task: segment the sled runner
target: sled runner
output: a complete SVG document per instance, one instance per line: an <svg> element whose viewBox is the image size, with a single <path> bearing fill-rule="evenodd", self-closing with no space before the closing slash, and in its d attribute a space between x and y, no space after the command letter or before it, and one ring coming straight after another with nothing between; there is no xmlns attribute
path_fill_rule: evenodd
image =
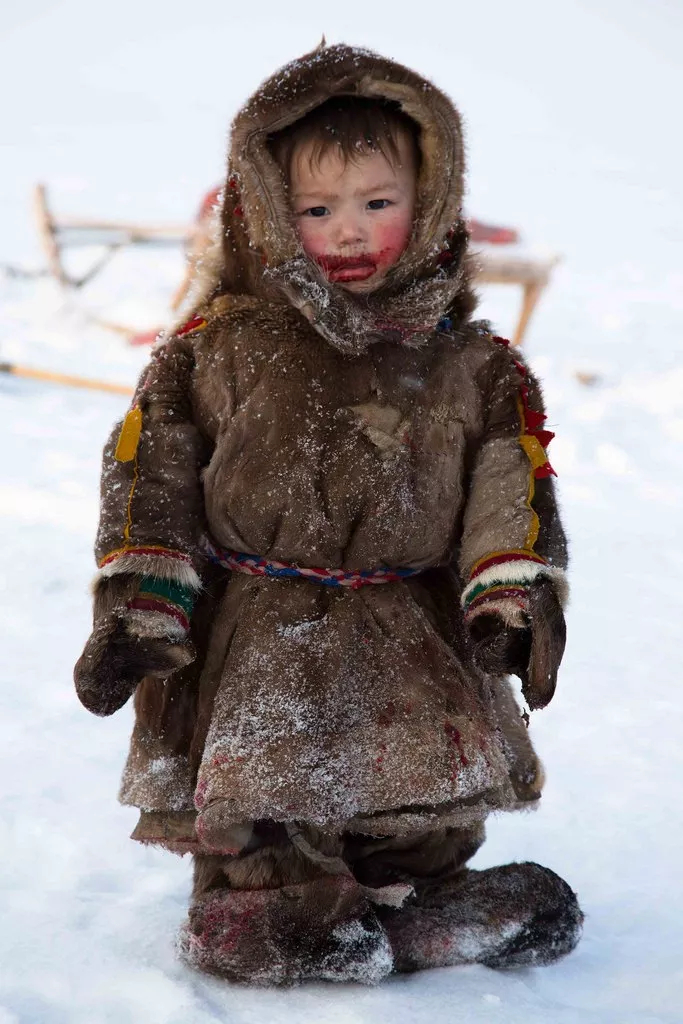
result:
<svg viewBox="0 0 683 1024"><path fill-rule="evenodd" d="M134 389L127 385L96 379L82 377L78 375L64 374L21 365L8 362L0 361L0 374L4 374L52 383L70 387L83 388L89 390L95 390L124 395L132 395Z"/></svg>

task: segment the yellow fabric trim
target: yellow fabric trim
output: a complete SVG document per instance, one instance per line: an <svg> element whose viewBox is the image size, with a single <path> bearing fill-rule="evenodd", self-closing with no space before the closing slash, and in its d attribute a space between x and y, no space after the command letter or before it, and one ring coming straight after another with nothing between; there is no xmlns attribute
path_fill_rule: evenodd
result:
<svg viewBox="0 0 683 1024"><path fill-rule="evenodd" d="M132 502L135 489L139 475L137 449L134 454L133 477L129 494L126 511L126 522L123 535L125 547L129 546L131 542L130 538L130 534L132 526Z"/></svg>
<svg viewBox="0 0 683 1024"><path fill-rule="evenodd" d="M519 442L528 457L533 469L535 470L545 465L548 461L545 451L537 438L532 435L524 434L519 437Z"/></svg>
<svg viewBox="0 0 683 1024"><path fill-rule="evenodd" d="M526 546L532 550L537 541L540 530L540 521L532 506L532 502L535 494L535 473L533 468L529 478L529 485L527 497L527 504L531 513L531 520L527 534L526 541Z"/></svg>
<svg viewBox="0 0 683 1024"><path fill-rule="evenodd" d="M139 478L138 455L138 449L142 426L142 410L138 405L134 405L128 412L125 417L122 425L114 455L116 460L123 463L133 462L133 476L126 508L126 520L123 533L124 545L124 550L130 546L130 536L132 525L132 503L134 491Z"/></svg>
<svg viewBox="0 0 683 1024"><path fill-rule="evenodd" d="M538 448L543 457L539 465L544 465L547 460L544 450L537 439L526 433L526 425L524 407L520 396L516 401L520 424L520 434L518 440L530 463L530 471L526 502L531 518L525 542L525 547L532 551L540 531L540 522L537 515L532 506L533 499L535 492L535 470L537 466L533 463L538 456L536 449Z"/></svg>
<svg viewBox="0 0 683 1024"><path fill-rule="evenodd" d="M115 459L120 462L130 462L135 458L140 438L142 426L142 410L136 405L128 411L124 419L114 455Z"/></svg>

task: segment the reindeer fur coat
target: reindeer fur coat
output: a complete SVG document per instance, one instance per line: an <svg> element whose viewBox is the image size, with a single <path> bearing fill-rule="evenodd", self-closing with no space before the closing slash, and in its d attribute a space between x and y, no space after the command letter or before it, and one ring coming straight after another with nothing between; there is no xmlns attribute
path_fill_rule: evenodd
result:
<svg viewBox="0 0 683 1024"><path fill-rule="evenodd" d="M540 576L563 593L565 549L545 453L540 392L529 372L483 322L474 322L463 206L463 148L459 116L448 99L427 80L374 54L340 45L321 49L289 65L263 85L234 120L219 234L191 320L156 349L135 393L132 427L117 425L104 451L92 663L117 619L154 621L154 595L139 596L145 579L198 593L189 628L196 658L168 677L148 676L135 692L136 722L119 798L142 812L133 837L181 852L231 853L243 847L254 820L300 821L324 831L390 836L449 825L470 825L492 811L532 805L540 795L543 776L507 681L487 674L476 666L463 610L482 588L524 586ZM300 248L289 211L285 182L268 148L268 136L337 93L395 100L419 127L421 162L414 233L404 255L375 293L359 298L328 282ZM400 567L423 570L413 578L355 589L225 571L206 558L206 536L220 547L302 566L365 570ZM81 680L79 696L96 713L110 713L122 700L96 698ZM166 633L184 639L182 614Z"/></svg>

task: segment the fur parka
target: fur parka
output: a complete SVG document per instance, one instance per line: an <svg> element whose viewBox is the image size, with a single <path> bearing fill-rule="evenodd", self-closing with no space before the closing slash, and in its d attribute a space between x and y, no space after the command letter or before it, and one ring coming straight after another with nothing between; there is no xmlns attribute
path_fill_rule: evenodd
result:
<svg viewBox="0 0 683 1024"><path fill-rule="evenodd" d="M142 635L171 636L196 655L193 663L147 676L135 691L136 722L119 798L142 812L134 837L182 852L230 853L245 847L254 821L302 822L319 830L386 836L477 822L492 810L529 806L540 796L543 775L507 680L479 668L466 622L482 597L505 618L510 600L541 578L564 600L566 547L555 504L540 391L531 373L482 322L475 322L463 208L463 146L459 116L446 96L415 73L368 52L339 45L320 49L292 63L263 84L235 119L218 235L190 320L154 351L124 425L118 424L104 450L94 628L87 664L94 667L117 622L147 623ZM421 155L415 228L407 249L378 290L362 298L328 282L302 250L294 229L283 176L269 149L269 136L336 94L386 98L396 102L418 124ZM421 570L409 579L354 588L226 571L208 558L209 545L303 567L367 571L383 568ZM196 604L161 614L174 589L196 594ZM80 674L79 693L91 710L107 714L114 706L97 706Z"/></svg>

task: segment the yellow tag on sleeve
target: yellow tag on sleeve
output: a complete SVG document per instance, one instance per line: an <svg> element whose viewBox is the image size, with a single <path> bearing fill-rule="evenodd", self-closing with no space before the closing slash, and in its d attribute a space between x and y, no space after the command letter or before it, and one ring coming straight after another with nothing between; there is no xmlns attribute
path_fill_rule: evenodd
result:
<svg viewBox="0 0 683 1024"><path fill-rule="evenodd" d="M525 434L518 439L528 458L534 471L547 463L548 459L547 455L538 439L534 435Z"/></svg>
<svg viewBox="0 0 683 1024"><path fill-rule="evenodd" d="M138 405L129 410L124 419L115 452L115 459L120 462L131 462L135 457L139 443L142 425L142 412Z"/></svg>

